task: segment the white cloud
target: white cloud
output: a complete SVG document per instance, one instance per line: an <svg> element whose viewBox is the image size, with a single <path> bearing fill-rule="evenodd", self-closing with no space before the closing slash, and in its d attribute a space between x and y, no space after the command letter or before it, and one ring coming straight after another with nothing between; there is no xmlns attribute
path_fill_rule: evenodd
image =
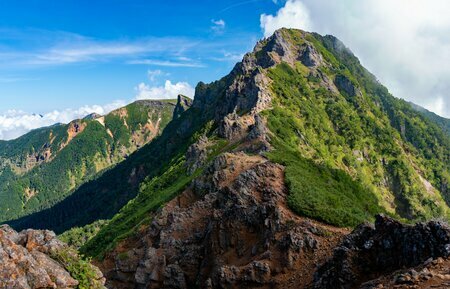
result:
<svg viewBox="0 0 450 289"><path fill-rule="evenodd" d="M99 105L85 106L75 109L56 110L40 115L27 113L23 111L14 110L10 110L5 113L0 115L0 139L7 140L16 138L30 131L30 130L59 123L67 123L75 119L82 118L91 113L97 113L103 115L117 108L124 106L126 103L123 101L116 101L103 106Z"/></svg>
<svg viewBox="0 0 450 289"><path fill-rule="evenodd" d="M223 55L209 58L212 60L222 62L232 62L234 63L242 60L245 54L241 53L223 52Z"/></svg>
<svg viewBox="0 0 450 289"><path fill-rule="evenodd" d="M225 29L226 24L224 20L222 19L216 20L212 19L211 22L213 25L211 27L212 30L217 33L223 33Z"/></svg>
<svg viewBox="0 0 450 289"><path fill-rule="evenodd" d="M363 64L377 76L392 92L396 96L409 100L426 107L443 116L450 117L450 59L450 1L442 0L430 0L426 1L418 0L368 0L364 1L354 0L288 0L282 8L274 15L261 15L261 27L266 37L279 27L298 28L323 34L332 34L339 38L359 57Z"/></svg>
<svg viewBox="0 0 450 289"><path fill-rule="evenodd" d="M309 30L310 24L309 14L306 8L301 1L296 1L288 0L285 5L285 6L278 10L277 14L275 16L263 14L260 17L260 25L264 32L264 36L267 37L271 35L276 29L284 27L289 28L297 28L301 27L305 30Z"/></svg>
<svg viewBox="0 0 450 289"><path fill-rule="evenodd" d="M435 99L433 99L431 103L428 103L424 105L425 108L429 110L434 112L439 115L444 115L445 113L445 107L444 98L442 97L438 97Z"/></svg>
<svg viewBox="0 0 450 289"><path fill-rule="evenodd" d="M166 80L164 86L154 86L152 87L144 83L140 83L135 89L137 92L136 99L140 100L141 99L173 99L177 98L178 94L182 94L191 97L193 97L195 90L189 83L185 82L181 82L173 83L169 80Z"/></svg>

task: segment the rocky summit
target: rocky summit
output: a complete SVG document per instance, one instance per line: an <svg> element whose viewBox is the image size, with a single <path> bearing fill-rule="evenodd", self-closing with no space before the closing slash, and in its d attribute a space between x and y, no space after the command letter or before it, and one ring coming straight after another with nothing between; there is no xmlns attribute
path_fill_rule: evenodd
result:
<svg viewBox="0 0 450 289"><path fill-rule="evenodd" d="M72 251L68 246L57 239L54 233L50 231L30 230L25 230L18 233L6 225L0 226L0 288L28 289L33 288L105 288L103 285L105 281L101 272L99 269L80 259L76 252Z"/></svg>

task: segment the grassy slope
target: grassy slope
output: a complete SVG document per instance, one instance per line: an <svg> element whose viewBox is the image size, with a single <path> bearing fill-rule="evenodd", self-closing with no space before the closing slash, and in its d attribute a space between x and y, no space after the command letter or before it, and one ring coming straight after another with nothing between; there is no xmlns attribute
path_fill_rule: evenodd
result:
<svg viewBox="0 0 450 289"><path fill-rule="evenodd" d="M224 76L221 80L208 84L199 83L196 89L197 104L203 102L207 109L194 105L169 124L160 137L137 153L132 156L136 164L152 164L152 167L146 170L146 178L140 182L136 197L130 200L95 237L84 245L81 250L85 255L101 258L105 252L113 248L119 242L137 231L142 224L147 224L151 221L152 213L177 195L197 176L202 173L202 169L197 170L194 174L187 174L184 157L188 147L202 135L206 134L214 144L210 148L208 162L220 153L229 150L232 144L228 145L226 141L215 137L213 120L215 116L215 108L220 107L217 103L223 100L226 88L232 79ZM115 176L120 176L123 172L114 170ZM113 189L108 185L108 190ZM123 164L128 166L127 161ZM118 182L114 184L121 186Z"/></svg>
<svg viewBox="0 0 450 289"><path fill-rule="evenodd" d="M141 126L147 123L149 117L156 118L161 115L160 126L162 130L171 119L175 102L171 100L162 102L166 105L158 107L151 107L139 102L128 105L123 109L127 112L126 116L121 117L114 112L105 117L105 126L95 120L81 120L77 122L86 124L85 129L80 133L66 146L60 150L61 144L66 142L68 125L56 126L34 131L16 140L4 144L3 156L13 158L24 158L29 152L38 151L42 147L49 144L51 137L57 137L50 145L54 158L49 162L44 163L21 175L13 174L7 167L0 175L0 221L11 220L32 213L41 211L58 203L74 192L82 184L92 179L104 169L124 159L124 154L134 151L137 147L133 144L131 136L133 132L141 130ZM24 192L27 188L31 188L38 193L29 199L25 198ZM114 131L112 138L106 130ZM10 146L15 147L12 151L5 149ZM46 228L44 223L39 226ZM28 225L34 226L32 221ZM151 119L156 123L157 119Z"/></svg>
<svg viewBox="0 0 450 289"><path fill-rule="evenodd" d="M448 151L449 145L434 124L427 123L411 124L408 130L409 137L401 135L400 128L396 129L388 112L378 107L373 98L387 97L367 88L367 83L374 85L368 78L370 74L359 75L327 50L324 45L311 35L307 35L307 40L317 48L331 66L319 68L332 79L337 75L343 75L352 81L362 92L362 96L349 96L344 93L334 94L320 86L318 82L300 62L295 69L283 63L267 73L273 81L272 89L276 97L273 110L267 112L269 128L275 134L274 143L276 151L270 155L276 161L287 164L286 176L291 190L289 201L292 208L298 213L320 219L336 225L354 225L377 211L383 211L378 204L392 214L411 219L423 219L447 215L448 209L441 196L427 193L418 175L419 169L438 189L440 180L448 173ZM301 45L304 40L296 30L285 31L292 42ZM433 141L416 131L419 127L423 130L429 129L439 137ZM429 143L429 147L416 146L417 140ZM305 158L312 160L321 167L316 169ZM390 101L396 104L400 101L391 97ZM393 111L398 112L401 107L394 107ZM430 154L429 158L425 157L426 152ZM417 114L408 116L418 118ZM348 179L348 174L355 180ZM410 122L411 118L405 117Z"/></svg>
<svg viewBox="0 0 450 289"><path fill-rule="evenodd" d="M152 178L162 174L171 162L180 152L184 152L190 144L195 133L204 123L199 116L198 110L192 109L181 118L170 122L159 137L129 156L127 159L82 185L61 202L50 208L20 219L8 223L17 229L21 229L30 227L51 229L59 234L73 227L81 227L100 219L110 219L139 192L139 185L145 177Z"/></svg>
<svg viewBox="0 0 450 289"><path fill-rule="evenodd" d="M332 79L338 74L347 78L363 92L360 97L342 94L333 94L319 85L318 79L309 74L308 69L299 63L294 69L283 63L267 73L273 81L272 88L275 95L274 108L265 112L271 132L274 151L268 154L269 158L286 166L286 178L290 193L288 202L292 209L298 213L340 226L353 226L364 220L370 219L374 213L386 211L401 217L422 219L446 214L447 207L439 194L432 196L425 191L417 174L419 169L436 187L448 171L448 145L435 125L422 119L389 95L351 57L334 50L328 39L308 34L308 39L322 54L331 67L324 67L322 72ZM186 175L183 156L187 148L196 138L210 116L204 117L207 112L191 108L178 119L170 123L161 137L133 155L126 161L97 179L81 187L75 196L42 217L62 220L54 227L61 230L75 224L86 224L100 218L114 217L110 223L82 248L83 252L91 256L101 257L106 250L114 247L117 242L133 234L140 225L149 223L154 212L186 187L195 175ZM221 98L228 79L223 79L215 85L199 85L197 92L208 91L217 98L207 99L208 109L214 110L217 105L216 100ZM130 185L128 178L132 172L141 169L146 178ZM293 29L287 37L300 46L302 41ZM95 204L101 203L109 209L100 210ZM431 136L421 135L427 129L431 129ZM409 129L403 134L401 125L405 125ZM218 151L227 150L226 146L219 146ZM85 204L90 201L94 202L92 207ZM118 214L114 213L127 203ZM137 194L136 199L128 201Z"/></svg>

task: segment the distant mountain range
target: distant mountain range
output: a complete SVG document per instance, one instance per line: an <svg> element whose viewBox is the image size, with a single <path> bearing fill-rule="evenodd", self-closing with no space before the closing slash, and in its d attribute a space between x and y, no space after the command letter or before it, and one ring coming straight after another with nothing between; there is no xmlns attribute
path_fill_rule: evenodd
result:
<svg viewBox="0 0 450 289"><path fill-rule="evenodd" d="M58 124L34 130L14 140L0 142L0 221L10 220L51 207L68 196L82 184L104 171L125 159L132 153L158 136L173 116L176 100L166 101L138 101L127 106L113 111L105 116L95 115L90 115L82 119L72 121L68 124Z"/></svg>

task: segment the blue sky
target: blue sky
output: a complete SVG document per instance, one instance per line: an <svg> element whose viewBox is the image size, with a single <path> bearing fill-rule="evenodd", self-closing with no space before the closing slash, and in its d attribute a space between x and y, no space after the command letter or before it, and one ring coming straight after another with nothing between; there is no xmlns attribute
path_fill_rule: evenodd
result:
<svg viewBox="0 0 450 289"><path fill-rule="evenodd" d="M0 0L0 140L15 138L32 129L58 122L68 122L92 112L104 113L137 99L150 98L173 98L179 93L193 95L193 90L198 81L211 82L227 74L244 53L251 50L258 39L271 34L276 28L287 27L335 35L343 41L395 96L412 101L446 117L450 116L450 1L446 0L212 0L189 1L97 0Z"/></svg>
<svg viewBox="0 0 450 289"><path fill-rule="evenodd" d="M226 74L243 53L251 49L256 41L263 36L258 22L261 13L276 11L277 7L271 0L249 1L131 1L120 0L98 1L2 1L0 3L0 96L2 103L0 110L14 109L43 113L50 110L96 103L103 103L118 99L131 99L136 94L135 87L141 82L148 82L148 70L161 70L159 77L154 77L153 85L158 85L169 79L174 82L187 82L193 86L200 80L208 82Z"/></svg>

